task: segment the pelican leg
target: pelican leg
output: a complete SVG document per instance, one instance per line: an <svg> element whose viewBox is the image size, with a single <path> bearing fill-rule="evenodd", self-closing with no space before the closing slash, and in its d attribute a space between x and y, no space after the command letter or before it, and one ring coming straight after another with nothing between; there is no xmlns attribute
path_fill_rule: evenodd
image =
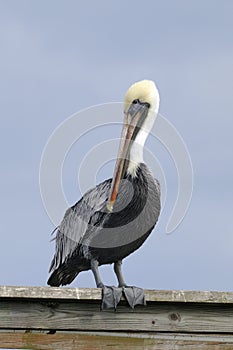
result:
<svg viewBox="0 0 233 350"><path fill-rule="evenodd" d="M146 305L145 297L144 292L142 288L127 286L124 280L122 273L122 261L120 260L114 263L114 270L116 274L119 283L119 287L111 286L105 286L102 281L100 276L98 267L100 263L94 258L91 262L91 267L95 280L97 288L102 288L102 302L101 309L105 309L114 308L115 310L120 300L123 293L128 303L133 310L136 305Z"/></svg>
<svg viewBox="0 0 233 350"><path fill-rule="evenodd" d="M122 287L122 290L125 297L127 301L132 309L137 305L146 305L144 290L141 288L136 287L132 286L127 286L127 285L124 280L124 278L122 272L122 260L120 260L114 263L114 270L116 274L119 283L119 287Z"/></svg>
<svg viewBox="0 0 233 350"><path fill-rule="evenodd" d="M120 260L114 263L114 271L117 277L119 285L119 287L127 287L126 282L125 284L124 278L122 272L122 260Z"/></svg>
<svg viewBox="0 0 233 350"><path fill-rule="evenodd" d="M92 261L91 259L91 269L93 273L95 280L97 288L102 288L102 302L101 309L106 309L113 308L116 310L117 305L119 302L121 298L122 294L122 288L118 288L113 286L105 286L102 281L99 272L99 268L98 270L99 263L97 260L93 259Z"/></svg>
<svg viewBox="0 0 233 350"><path fill-rule="evenodd" d="M91 269L93 273L95 280L97 288L102 288L104 287L104 283L103 285L99 272L98 265L99 267L99 262L97 260L93 259L91 261Z"/></svg>

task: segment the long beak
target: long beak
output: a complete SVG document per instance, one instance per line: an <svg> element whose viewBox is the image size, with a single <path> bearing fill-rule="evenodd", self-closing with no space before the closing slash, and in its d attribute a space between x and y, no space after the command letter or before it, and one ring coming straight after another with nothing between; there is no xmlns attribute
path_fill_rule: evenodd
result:
<svg viewBox="0 0 233 350"><path fill-rule="evenodd" d="M115 166L114 173L112 181L110 193L109 202L107 206L108 211L112 212L115 201L119 190L120 182L124 174L125 166L129 160L129 153L131 145L135 138L137 133L143 122L148 112L148 108L143 104L132 104L131 105L125 117L124 123L121 136L121 139L118 152L117 160Z"/></svg>

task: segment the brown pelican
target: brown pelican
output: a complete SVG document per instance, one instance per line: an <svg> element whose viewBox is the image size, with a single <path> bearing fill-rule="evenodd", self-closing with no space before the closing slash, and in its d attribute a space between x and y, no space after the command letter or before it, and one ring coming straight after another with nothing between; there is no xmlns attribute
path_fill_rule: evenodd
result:
<svg viewBox="0 0 233 350"><path fill-rule="evenodd" d="M158 219L160 211L160 189L159 182L153 176L143 161L143 146L156 118L159 106L159 93L153 81L143 80L132 85L128 90L125 96L124 107L124 121L119 149L116 163L113 178L106 180L87 192L79 201L66 211L64 218L57 229L56 240L56 251L50 267L51 276L47 282L51 286L69 285L80 272L91 269L93 273L97 288L103 288L103 307L116 307L123 292L130 305L144 304L145 300L143 290L135 287L128 287L125 282L121 270L122 260L141 246L153 229ZM105 287L99 274L98 265L114 263L114 270L120 287Z"/></svg>

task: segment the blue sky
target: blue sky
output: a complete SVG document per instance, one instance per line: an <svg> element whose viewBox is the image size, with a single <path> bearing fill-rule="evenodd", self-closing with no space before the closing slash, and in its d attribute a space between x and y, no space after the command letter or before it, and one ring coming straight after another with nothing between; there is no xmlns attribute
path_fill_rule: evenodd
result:
<svg viewBox="0 0 233 350"><path fill-rule="evenodd" d="M173 123L184 139L192 158L194 173L194 188L192 201L187 215L176 231L170 235L165 235L165 226L176 196L177 180L174 165L161 145L148 139L148 144L163 166L167 181L168 198L158 226L145 244L135 253L125 260L124 267L127 282L147 288L165 289L232 290L233 243L232 220L232 182L233 176L232 155L233 106L232 102L233 74L232 18L233 4L231 0L215 1L146 1L142 2L104 1L58 1L0 0L0 75L1 157L0 206L1 213L0 280L1 285L45 285L48 275L48 269L54 250L53 244L49 242L50 234L54 227L47 215L41 202L39 183L39 168L42 151L53 130L70 115L84 108L97 104L122 100L126 90L133 82L146 78L155 80L160 91L161 103L160 112ZM78 147L74 146L65 163L64 176L64 188L71 205L79 198L76 181L76 172L80 156ZM78 277L73 285L83 287L95 286L91 272L84 272ZM112 285L115 281L111 267L101 267L104 282ZM101 170L98 181L112 176L112 163ZM92 146L99 140L96 132L89 141ZM82 147L88 150L88 138Z"/></svg>

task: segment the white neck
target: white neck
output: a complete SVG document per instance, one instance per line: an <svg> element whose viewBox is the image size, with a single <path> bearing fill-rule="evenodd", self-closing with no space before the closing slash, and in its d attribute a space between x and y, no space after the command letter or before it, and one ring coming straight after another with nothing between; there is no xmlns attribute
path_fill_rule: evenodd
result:
<svg viewBox="0 0 233 350"><path fill-rule="evenodd" d="M134 177L136 176L138 165L143 162L143 151L144 145L149 133L150 132L152 128L157 115L157 113L150 112L152 113L149 113L144 123L138 133L131 147L129 157L129 164L128 166L127 173Z"/></svg>

